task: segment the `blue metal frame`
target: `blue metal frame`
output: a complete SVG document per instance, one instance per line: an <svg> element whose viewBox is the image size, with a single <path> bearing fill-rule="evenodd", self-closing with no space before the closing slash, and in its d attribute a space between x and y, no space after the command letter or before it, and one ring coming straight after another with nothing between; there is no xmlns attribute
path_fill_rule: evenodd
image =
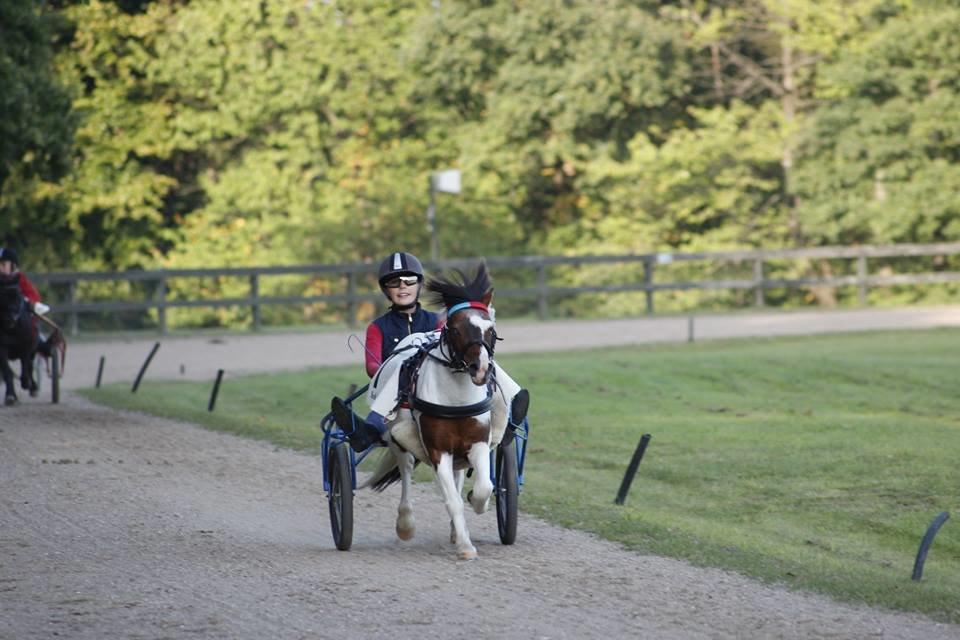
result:
<svg viewBox="0 0 960 640"><path fill-rule="evenodd" d="M329 492L331 488L328 465L329 454L332 447L341 443L347 443L350 456L352 485L355 490L357 484L356 469L358 464L373 450L373 446L358 455L349 445L349 441L343 431L334 420L332 411L323 417L321 424L324 435L321 447L321 456L324 491ZM348 407L352 407L352 402L367 391L369 383L348 396L344 401Z"/></svg>
<svg viewBox="0 0 960 640"><path fill-rule="evenodd" d="M522 490L524 479L523 471L525 462L530 425L527 418L524 418L523 423L514 430L514 439L517 444L515 449L517 458L518 485L518 489ZM496 473L496 448L490 451L490 472L491 480L497 490Z"/></svg>

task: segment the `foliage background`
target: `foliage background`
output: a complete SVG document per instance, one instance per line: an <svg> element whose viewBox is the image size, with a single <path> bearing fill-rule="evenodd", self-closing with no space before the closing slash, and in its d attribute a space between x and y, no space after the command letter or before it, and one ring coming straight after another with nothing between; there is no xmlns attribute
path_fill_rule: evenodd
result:
<svg viewBox="0 0 960 640"><path fill-rule="evenodd" d="M449 167L462 170L464 193L438 196L441 256L623 253L956 240L960 225L960 5L944 0L718 0L541 0L397 1L273 0L242 4L223 0L17 0L4 4L0 16L0 237L21 250L27 270L203 267L372 261L397 248L429 254L425 212L430 174ZM323 293L322 280L280 282L265 294ZM195 311L192 322L229 325L239 320L228 312ZM562 275L571 283L624 277L590 269ZM831 273L830 263L796 266L794 275ZM807 296L819 304L836 304L832 291L814 291ZM220 295L236 295L229 283L205 283Z"/></svg>

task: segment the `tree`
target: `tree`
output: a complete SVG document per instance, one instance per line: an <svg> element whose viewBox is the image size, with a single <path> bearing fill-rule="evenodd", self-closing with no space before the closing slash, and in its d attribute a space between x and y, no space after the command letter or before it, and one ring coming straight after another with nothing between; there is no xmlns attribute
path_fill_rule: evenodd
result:
<svg viewBox="0 0 960 640"><path fill-rule="evenodd" d="M33 268L58 261L43 256L45 239L63 236L57 220L64 210L54 183L68 171L75 123L68 92L58 80L53 64L53 54L66 25L54 14L41 10L40 3L24 0L0 3L0 158L0 239L30 250L23 253Z"/></svg>
<svg viewBox="0 0 960 640"><path fill-rule="evenodd" d="M880 19L871 34L824 69L817 87L822 104L803 143L803 160L798 169L798 190L801 196L804 225L819 243L935 242L960 238L960 108L960 83L954 71L960 67L960 10L936 5L920 5L893 18Z"/></svg>
<svg viewBox="0 0 960 640"><path fill-rule="evenodd" d="M423 43L415 62L425 77L418 90L425 99L447 107L454 125L461 165L478 179L480 199L508 203L530 251L542 247L551 229L573 224L582 216L583 195L581 185L586 168L597 156L627 157L629 141L641 131L657 137L684 121L683 98L689 88L687 64L677 30L657 19L651 11L627 2L552 1L532 3L493 2L447 3L420 24L419 40Z"/></svg>

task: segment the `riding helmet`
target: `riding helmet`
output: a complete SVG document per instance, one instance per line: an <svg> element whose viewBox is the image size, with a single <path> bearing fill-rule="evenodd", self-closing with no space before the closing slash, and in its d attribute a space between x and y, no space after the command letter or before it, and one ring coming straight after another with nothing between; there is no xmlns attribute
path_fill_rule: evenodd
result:
<svg viewBox="0 0 960 640"><path fill-rule="evenodd" d="M0 261L8 261L12 262L15 266L19 266L18 256L15 250L9 247L5 247L0 250Z"/></svg>
<svg viewBox="0 0 960 640"><path fill-rule="evenodd" d="M378 282L382 288L385 282L393 277L405 275L411 275L416 276L421 283L424 278L424 273L422 265L417 257L409 253L403 252L397 252L391 254L384 259L380 266L378 274Z"/></svg>

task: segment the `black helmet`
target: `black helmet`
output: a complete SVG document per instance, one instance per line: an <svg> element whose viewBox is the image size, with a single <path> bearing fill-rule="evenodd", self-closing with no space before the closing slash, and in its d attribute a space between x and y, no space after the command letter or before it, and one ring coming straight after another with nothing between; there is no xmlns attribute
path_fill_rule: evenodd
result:
<svg viewBox="0 0 960 640"><path fill-rule="evenodd" d="M15 250L11 248L5 247L0 250L0 261L11 261L14 265L19 266L18 256Z"/></svg>
<svg viewBox="0 0 960 640"><path fill-rule="evenodd" d="M423 268L418 258L409 253L401 252L397 252L389 255L381 263L378 274L378 282L382 288L385 282L393 277L405 275L412 275L417 277L419 281L423 282L424 276Z"/></svg>

